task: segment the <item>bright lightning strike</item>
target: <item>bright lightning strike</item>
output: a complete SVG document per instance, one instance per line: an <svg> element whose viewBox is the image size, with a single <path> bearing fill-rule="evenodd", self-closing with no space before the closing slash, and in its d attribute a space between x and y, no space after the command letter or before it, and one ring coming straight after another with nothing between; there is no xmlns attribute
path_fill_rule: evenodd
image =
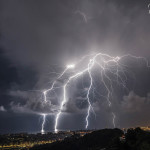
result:
<svg viewBox="0 0 150 150"><path fill-rule="evenodd" d="M75 68L75 65L73 64L69 65L67 65L67 67L68 69Z"/></svg>
<svg viewBox="0 0 150 150"><path fill-rule="evenodd" d="M58 79L59 79L65 74L68 69L72 69L75 68L75 64L70 64L68 65L67 65L65 69L57 78L52 84L51 88L43 91L44 101L44 106L47 102L47 94L53 90L54 90L54 87ZM43 115L43 119L41 133L44 133L44 128L46 116L46 114Z"/></svg>
<svg viewBox="0 0 150 150"><path fill-rule="evenodd" d="M82 72L80 72L70 77L66 83L63 87L63 100L60 107L60 110L56 116L55 125L55 132L59 131L58 130L57 128L59 119L60 116L64 105L67 101L66 96L66 88L70 81L75 78L79 76L85 72L86 70L87 72L87 69Z"/></svg>
<svg viewBox="0 0 150 150"><path fill-rule="evenodd" d="M102 64L100 64L98 63L102 71L100 72L105 71L106 67L108 64L113 62L117 64L120 59L120 57L116 56L118 57L112 57L106 54L99 53L97 54L92 58L88 64L87 68L86 68L82 71L77 73L69 78L65 85L63 87L64 94L63 92L64 97L60 107L60 110L56 116L55 126L55 130L57 133L58 129L57 128L60 116L64 105L67 101L66 96L67 98L66 93L66 88L69 82L71 82L71 80L81 75L86 72L88 72L88 73L90 77L90 85L88 89L87 96L88 107L86 119L86 123L85 127L87 130L89 123L89 119L88 121L89 117L91 108L93 111L94 112L93 108L91 104L90 99L89 97L91 88L92 88L93 80L91 73L91 69L93 68L97 61L98 60L96 60L99 55L101 58ZM103 81L104 85L108 92L107 98L109 106L109 107L111 106L110 97L110 93L111 93L109 89L104 80ZM115 123L113 123L114 125L115 127ZM107 75L106 77L108 78Z"/></svg>
<svg viewBox="0 0 150 150"><path fill-rule="evenodd" d="M127 78L124 71L123 66L120 62L122 58L129 57L136 59L143 59L146 63L147 67L149 67L148 62L145 58L141 57L138 57L130 55L130 54L119 57L120 56L114 57L113 57L107 54L101 53L96 53L98 54L91 55L87 55L77 62L79 63L75 65L71 64L67 65L65 69L52 84L51 88L46 90L43 93L44 97L44 101L46 104L47 100L47 93L53 91L51 90L55 90L55 85L58 79L59 79L65 74L66 74L69 69L75 69L72 73L68 78L64 85L62 86L63 90L63 98L60 105L60 109L59 109L55 119L55 124L54 128L56 133L58 130L59 119L60 119L63 109L68 100L68 93L67 89L70 83L75 79L76 79L81 76L84 76L84 74L88 73L90 81L86 96L87 102L88 103L87 114L85 118L85 123L86 121L85 128L87 129L89 125L89 118L91 110L92 110L95 115L94 109L92 106L92 102L90 98L91 90L94 89L94 79L93 75L95 72L95 68L100 71L100 78L99 78L106 92L106 94L98 94L103 97L107 100L109 108L110 107L112 106L111 98L112 100L113 88L113 82L117 82L116 83L121 85L124 87L126 87L125 83ZM114 127L116 127L115 122L116 117L114 112L111 113L112 119L112 123ZM78 67L81 63L85 65L85 60L89 59L90 60L86 63L87 65L81 70L80 68L82 67ZM44 115L43 118L42 131L44 131L44 126L46 115Z"/></svg>
<svg viewBox="0 0 150 150"><path fill-rule="evenodd" d="M93 81L92 76L90 70L94 63L94 60L90 60L90 63L88 65L88 71L90 78L90 84L87 94L87 99L89 106L88 105L88 110L86 118L86 130L88 126L88 122L89 114L91 109L91 105L89 97L90 92L92 85Z"/></svg>
<svg viewBox="0 0 150 150"><path fill-rule="evenodd" d="M41 115L43 116L43 119L41 132L43 135L45 132L44 128L46 120L46 114Z"/></svg>

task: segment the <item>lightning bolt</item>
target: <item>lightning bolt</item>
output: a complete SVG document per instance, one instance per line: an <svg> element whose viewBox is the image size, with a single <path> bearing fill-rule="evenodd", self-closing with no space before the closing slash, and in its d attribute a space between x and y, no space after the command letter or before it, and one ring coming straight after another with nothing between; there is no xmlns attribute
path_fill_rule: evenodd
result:
<svg viewBox="0 0 150 150"><path fill-rule="evenodd" d="M124 55L120 57L118 56L114 57L107 54L101 53L96 53L98 54L86 55L80 59L76 65L72 64L68 65L65 69L52 84L51 88L46 90L43 92L44 98L44 102L47 103L47 93L50 92L55 89L55 85L58 79L59 79L69 70L67 69L72 69L76 68L77 69L73 71L72 75L69 74L69 76L67 80L63 86L62 85L63 91L63 99L60 104L60 109L59 109L57 114L56 115L54 128L57 133L58 129L59 120L63 111L65 105L68 101L67 93L67 89L69 85L72 81L85 74L88 73L90 79L90 83L87 92L86 97L88 105L87 112L85 119L86 125L85 123L85 128L87 129L89 125L89 118L91 110L93 111L94 115L96 115L93 108L91 99L90 98L91 91L94 85L94 79L92 75L93 73L94 68L98 66L98 67L100 71L100 80L104 87L106 91L106 95L100 94L99 95L103 97L107 100L109 108L110 107L112 107L112 102L111 102L113 91L113 82L117 82L115 83L122 85L125 89L126 87L126 82L127 78L123 67L124 65L120 63L120 60L126 57L130 57L134 59L143 59L146 63L146 67L150 67L147 60L143 57L137 57L130 54ZM78 66L82 63L86 61L83 61L88 58L89 60L86 67L81 70L77 70ZM112 111L111 113L113 126L116 127L115 121L116 117L115 113ZM46 115L43 115L43 121L42 128L41 132L44 131L44 127ZM112 78L109 74L111 73L115 78ZM122 75L119 74L122 73Z"/></svg>
<svg viewBox="0 0 150 150"><path fill-rule="evenodd" d="M94 63L94 60L90 60L90 63L88 65L88 71L90 78L90 84L87 94L87 100L89 105L88 108L86 119L86 127L85 128L87 129L89 122L88 124L88 120L90 113L90 111L92 107L90 102L90 98L89 97L90 91L92 87L93 80L90 70L92 67Z"/></svg>
<svg viewBox="0 0 150 150"><path fill-rule="evenodd" d="M94 113L94 110L91 104L90 99L89 97L91 88L92 88L93 80L91 73L91 69L92 69L96 61L96 58L99 56L101 56L109 58L111 60L105 60L103 61L104 65L110 63L110 62L114 62L116 63L118 62L120 58L118 57L112 57L106 54L99 53L97 54L91 59L90 60L89 64L88 62L88 67L83 70L84 71L79 72L74 75L70 77L66 83L63 88L64 94L63 92L64 97L60 107L60 110L56 116L55 125L55 132L59 131L58 130L57 128L60 116L62 112L63 108L63 107L67 101L66 96L67 98L66 93L66 89L67 85L71 82L71 80L80 76L86 72L88 72L88 73L90 77L90 85L88 89L87 96L87 101L89 106L88 107L86 119L86 125L85 127L87 130L89 123L88 119L90 114L90 110L92 109ZM109 99L110 95L110 93L109 89L106 85L104 81L103 82L108 91L108 94L107 99L109 104L109 108L111 105L111 103ZM102 69L104 69L106 68L100 65Z"/></svg>
<svg viewBox="0 0 150 150"><path fill-rule="evenodd" d="M81 15L86 23L87 23L87 19L88 21L86 14L82 12L79 10L75 11L75 14L77 14L77 13Z"/></svg>
<svg viewBox="0 0 150 150"><path fill-rule="evenodd" d="M65 74L68 69L71 69L75 67L72 63L71 65L67 65L64 71L58 76L56 80L52 83L51 88L48 89L43 91L44 101L43 105L46 105L47 101L47 94L53 90L54 90L54 87L58 79L59 79ZM41 133L43 134L45 132L44 129L46 117L48 115L44 114L42 115L43 117L43 119Z"/></svg>
<svg viewBox="0 0 150 150"><path fill-rule="evenodd" d="M66 93L66 88L70 81L75 78L81 75L88 70L86 68L85 70L74 75L70 77L66 83L63 88L63 100L60 107L60 110L56 116L55 125L55 132L59 131L58 130L57 128L59 119L63 109L64 104L67 102L66 96L67 98Z"/></svg>
<svg viewBox="0 0 150 150"><path fill-rule="evenodd" d="M112 112L113 120L113 124L115 129L116 124L115 126L115 119L116 117L114 113Z"/></svg>
<svg viewBox="0 0 150 150"><path fill-rule="evenodd" d="M43 116L43 119L41 132L43 135L45 132L44 128L46 120L46 114L41 115Z"/></svg>

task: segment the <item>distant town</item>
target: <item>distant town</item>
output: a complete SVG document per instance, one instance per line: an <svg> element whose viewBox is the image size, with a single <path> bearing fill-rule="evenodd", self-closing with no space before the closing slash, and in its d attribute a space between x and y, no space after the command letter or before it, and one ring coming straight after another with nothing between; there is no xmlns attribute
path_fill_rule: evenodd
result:
<svg viewBox="0 0 150 150"><path fill-rule="evenodd" d="M58 141L62 141L66 138L68 138L72 137L72 136L77 138L82 137L87 134L97 130L78 130L76 131L60 131L56 133L50 132L48 132L44 134L40 133L34 134L22 133L10 134L6 134L0 135L0 150L27 150L31 148L36 145L42 145L55 142ZM150 126L146 127L140 127L142 130L150 132ZM123 128L122 130L124 133L125 134L128 129ZM121 138L120 136L120 140L125 140L123 135ZM134 129L136 128L132 128L130 129Z"/></svg>
<svg viewBox="0 0 150 150"><path fill-rule="evenodd" d="M6 134L0 135L0 150L20 150L24 149L25 150L30 148L34 146L35 145L39 145L43 144L52 143L57 141L61 141L66 138L68 137L75 136L80 137L85 135L86 134L93 132L95 130L79 130L77 131L60 131L57 133L48 132L44 134L40 133L34 134L22 133L10 134Z"/></svg>

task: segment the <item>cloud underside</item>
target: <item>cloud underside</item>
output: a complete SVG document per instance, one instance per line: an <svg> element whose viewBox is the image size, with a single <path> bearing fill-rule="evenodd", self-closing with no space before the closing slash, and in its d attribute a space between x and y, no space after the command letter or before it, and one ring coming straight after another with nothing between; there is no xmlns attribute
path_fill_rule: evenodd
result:
<svg viewBox="0 0 150 150"><path fill-rule="evenodd" d="M112 107L110 107L109 108L107 100L102 103L101 99L99 99L93 103L92 104L93 108L98 115L99 112L108 113L114 112L117 114L129 114L127 115L133 114L140 113L144 115L145 114L150 112L150 94L147 94L147 97L141 97L137 95L132 91L127 95L122 97L124 98L116 105L113 105L113 101L112 103ZM45 114L55 114L59 112L60 110L60 103L55 103L55 104L52 102L56 100L44 102L43 100L32 98L28 98L24 103L18 102L13 102L13 101L10 103L11 111L18 113L18 112L25 113ZM75 114L79 114L86 113L88 107L86 98L78 97L75 99L68 99L68 100L63 106L62 113ZM27 92L22 92L16 91L16 93L19 93L18 97L22 96L20 94L21 92L23 97L27 97ZM80 107L78 104L78 102L82 102L81 104L84 102L82 101L86 102L86 105L84 107ZM2 106L0 107L1 111L6 111L4 107ZM14 91L10 93L13 94L16 98L16 95ZM91 108L91 112L92 114L92 110Z"/></svg>

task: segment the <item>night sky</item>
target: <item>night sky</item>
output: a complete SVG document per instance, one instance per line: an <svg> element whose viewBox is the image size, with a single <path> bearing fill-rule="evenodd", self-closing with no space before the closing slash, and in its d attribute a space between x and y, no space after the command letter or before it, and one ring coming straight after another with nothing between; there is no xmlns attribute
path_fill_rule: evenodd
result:
<svg viewBox="0 0 150 150"><path fill-rule="evenodd" d="M46 120L45 130L50 131L54 130L54 124L56 112L54 110L60 107L61 91L57 91L58 100L52 95L53 108L49 102L46 106L42 105L43 98L42 93L43 90L49 88L52 82L57 75L56 73L60 73L68 63L74 62L78 62L82 56L90 54L93 52L99 52L106 53L112 56L121 56L127 54L144 57L150 62L150 17L148 5L150 1L146 0L43 0L0 0L0 91L0 133L29 132L40 132L42 119L41 113L47 113L49 114ZM99 129L107 127L112 128L112 121L110 113L113 109L116 115L116 127L123 127L146 126L150 125L150 68L147 67L145 61L128 58L121 61L125 66L127 78L126 86L128 90L114 84L114 93L111 100L113 104L110 109L103 98L93 98L93 104L96 114L96 120L92 112L89 121L89 129ZM59 128L64 130L68 129L72 130L79 129L84 129L87 104L86 102L80 103L85 100L84 89L81 88L80 81L78 81L74 84L71 84L69 92L68 102L65 106L65 109L60 120ZM85 85L88 84L88 76L86 75L83 81ZM103 87L97 85L97 91L101 91ZM61 85L65 80L61 81Z"/></svg>

